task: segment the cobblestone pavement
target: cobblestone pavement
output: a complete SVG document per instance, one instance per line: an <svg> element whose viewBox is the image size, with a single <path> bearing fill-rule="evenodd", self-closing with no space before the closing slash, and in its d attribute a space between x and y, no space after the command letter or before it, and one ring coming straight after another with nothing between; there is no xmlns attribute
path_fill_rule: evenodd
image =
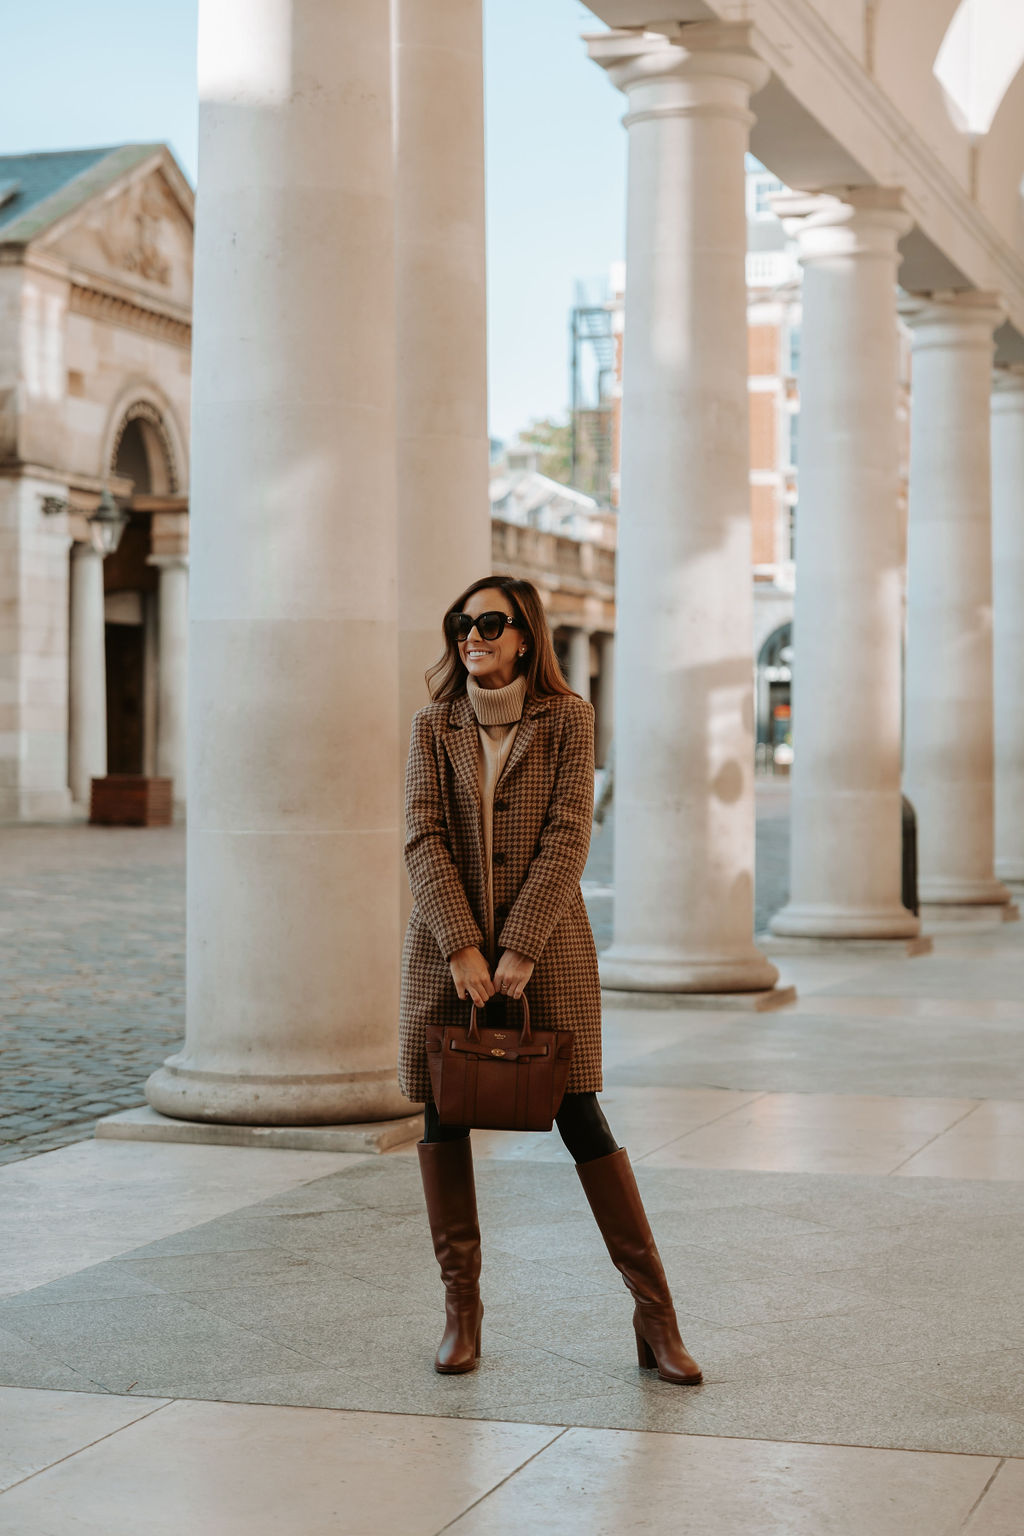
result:
<svg viewBox="0 0 1024 1536"><path fill-rule="evenodd" d="M144 1102L144 1080L180 1043L184 1029L184 829L110 829L79 825L68 827L0 827L0 1165L91 1137L97 1117ZM785 799L776 794L758 808L758 929L784 900L788 826ZM599 948L610 942L612 909L610 893L612 827L610 818L596 834L584 882Z"/></svg>
<svg viewBox="0 0 1024 1536"><path fill-rule="evenodd" d="M181 1040L184 1026L184 829L111 829L80 826L0 828L0 1164L91 1137L97 1116L142 1103L145 1078Z"/></svg>

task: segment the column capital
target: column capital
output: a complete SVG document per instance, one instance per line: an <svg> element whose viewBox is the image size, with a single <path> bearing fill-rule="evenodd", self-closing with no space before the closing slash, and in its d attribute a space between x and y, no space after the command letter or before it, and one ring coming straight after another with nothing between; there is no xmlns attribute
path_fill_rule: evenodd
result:
<svg viewBox="0 0 1024 1536"><path fill-rule="evenodd" d="M786 192L772 196L771 203L787 233L797 241L802 265L839 256L861 255L895 258L897 241L913 226L913 218L907 210L902 189L876 186L829 188L816 193Z"/></svg>
<svg viewBox="0 0 1024 1536"><path fill-rule="evenodd" d="M179 568L187 570L189 565L189 557L187 552L176 552L172 553L165 553L151 554L146 557L146 564L162 569L172 569Z"/></svg>
<svg viewBox="0 0 1024 1536"><path fill-rule="evenodd" d="M965 290L924 293L902 293L898 303L899 316L912 331L915 352L929 347L992 348L994 330L1005 319L1005 305L1000 295L993 291Z"/></svg>
<svg viewBox="0 0 1024 1536"><path fill-rule="evenodd" d="M653 117L714 113L739 116L747 124L754 120L747 107L749 97L767 82L771 69L756 53L751 42L753 27L748 23L663 23L658 30L622 29L584 35L589 57L607 71L614 84L630 97L631 109L623 121L627 127Z"/></svg>
<svg viewBox="0 0 1024 1536"><path fill-rule="evenodd" d="M1012 410L1019 409L1021 400L1024 399L1024 364L996 364L993 370L992 391L992 410Z"/></svg>

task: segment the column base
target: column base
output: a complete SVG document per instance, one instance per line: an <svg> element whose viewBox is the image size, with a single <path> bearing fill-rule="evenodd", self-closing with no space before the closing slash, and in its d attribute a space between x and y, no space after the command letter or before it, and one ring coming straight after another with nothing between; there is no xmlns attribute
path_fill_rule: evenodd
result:
<svg viewBox="0 0 1024 1536"><path fill-rule="evenodd" d="M939 908L962 907L994 907L1011 901L1011 894L1007 886L999 879L969 880L945 879L920 879L918 889L920 907Z"/></svg>
<svg viewBox="0 0 1024 1536"><path fill-rule="evenodd" d="M891 940L916 938L920 931L920 920L902 905L858 909L847 906L807 903L790 903L771 918L768 929L772 935L789 938L855 940Z"/></svg>
<svg viewBox="0 0 1024 1536"><path fill-rule="evenodd" d="M981 926L998 926L1004 923L1014 922L1020 920L1020 909L1010 898L1007 891L1007 901L997 903L942 903L922 902L921 907L922 920L927 920L929 926L956 928L962 928L969 924Z"/></svg>
<svg viewBox="0 0 1024 1536"><path fill-rule="evenodd" d="M371 1123L294 1126L245 1125L187 1121L164 1116L147 1106L104 1117L97 1122L94 1135L100 1139L160 1142L350 1153L384 1152L422 1136L422 1114Z"/></svg>
<svg viewBox="0 0 1024 1536"><path fill-rule="evenodd" d="M754 948L742 956L725 956L714 959L690 959L613 942L612 946L599 957L600 981L603 990L666 993L737 994L769 991L775 987L779 974L777 968Z"/></svg>
<svg viewBox="0 0 1024 1536"><path fill-rule="evenodd" d="M392 1070L365 1073L263 1076L208 1072L185 1066L182 1057L171 1057L147 1081L145 1091L150 1106L160 1114L182 1121L208 1122L256 1127L279 1126L294 1127L348 1124L407 1118L417 1108L401 1093Z"/></svg>
<svg viewBox="0 0 1024 1536"><path fill-rule="evenodd" d="M911 938L854 938L777 936L770 932L757 937L769 957L857 954L916 957L934 952L934 942L930 936L921 935Z"/></svg>
<svg viewBox="0 0 1024 1536"><path fill-rule="evenodd" d="M797 988L792 985L779 985L769 989L742 992L718 993L612 990L602 992L604 1006L614 1008L632 1008L706 1012L753 1013L775 1011L794 1004L797 1000Z"/></svg>

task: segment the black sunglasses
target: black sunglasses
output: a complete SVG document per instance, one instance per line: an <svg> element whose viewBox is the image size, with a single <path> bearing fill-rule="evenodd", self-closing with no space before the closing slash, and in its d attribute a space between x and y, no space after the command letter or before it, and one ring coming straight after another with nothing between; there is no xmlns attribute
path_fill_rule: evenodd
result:
<svg viewBox="0 0 1024 1536"><path fill-rule="evenodd" d="M519 627L516 616L498 611L488 611L475 618L469 614L458 612L447 614L446 624L449 634L459 642L467 641L475 626L480 637L485 640L492 641L498 639L507 627Z"/></svg>

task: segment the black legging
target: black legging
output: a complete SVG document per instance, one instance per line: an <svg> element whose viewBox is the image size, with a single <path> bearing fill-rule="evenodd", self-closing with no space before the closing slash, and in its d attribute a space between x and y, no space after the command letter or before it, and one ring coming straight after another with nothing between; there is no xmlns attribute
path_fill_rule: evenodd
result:
<svg viewBox="0 0 1024 1536"><path fill-rule="evenodd" d="M565 1145L576 1163L583 1163L614 1153L618 1148L595 1093L565 1094L555 1122ZM462 1126L441 1126L436 1107L432 1101L425 1104L423 1140L427 1142L449 1141L463 1139L471 1134L469 1128Z"/></svg>

